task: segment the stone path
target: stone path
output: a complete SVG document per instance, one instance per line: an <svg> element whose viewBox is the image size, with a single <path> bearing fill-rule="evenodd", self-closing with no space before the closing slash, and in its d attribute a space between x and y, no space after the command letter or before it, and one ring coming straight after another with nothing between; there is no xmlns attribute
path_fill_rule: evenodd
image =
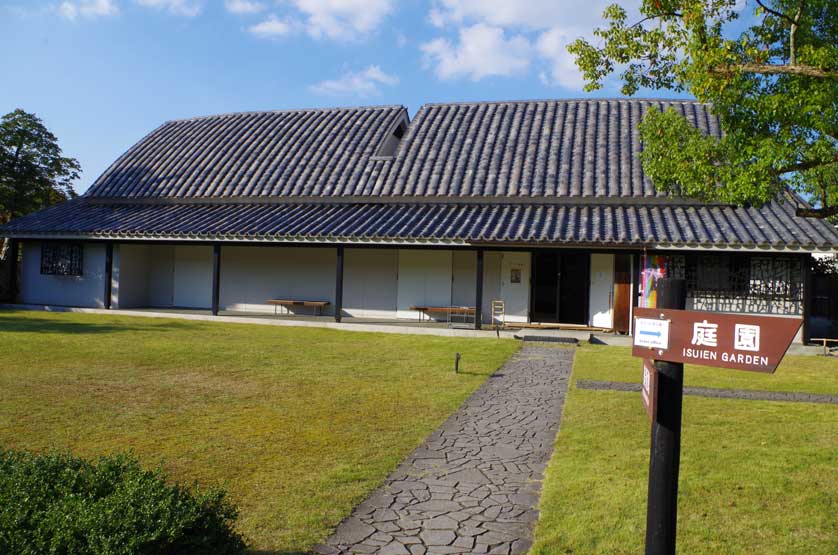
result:
<svg viewBox="0 0 838 555"><path fill-rule="evenodd" d="M833 395L798 392L780 392L753 390L730 389L701 387L684 387L684 394L704 397L749 400L838 404L838 396ZM633 383L590 380L577 380L576 385L579 389L600 390L606 390L638 392L642 389L639 383Z"/></svg>
<svg viewBox="0 0 838 555"><path fill-rule="evenodd" d="M379 489L353 511L324 545L318 546L314 552L325 554L375 553L385 555L432 555L478 553L503 554L523 554L528 551L538 514L537 509L544 469L552 453L573 359L574 349L526 344L523 348L467 400L465 404L404 461Z"/></svg>

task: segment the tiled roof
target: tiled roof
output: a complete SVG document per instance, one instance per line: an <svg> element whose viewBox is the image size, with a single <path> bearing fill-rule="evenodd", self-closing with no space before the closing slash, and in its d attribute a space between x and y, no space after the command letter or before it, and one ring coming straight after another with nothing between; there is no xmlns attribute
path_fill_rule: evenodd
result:
<svg viewBox="0 0 838 555"><path fill-rule="evenodd" d="M642 170L638 156L641 151L641 142L637 126L648 109L673 107L704 132L719 135L718 119L711 115L707 105L690 101L619 100L562 100L503 102L488 102L424 105L416 115L394 161L379 178L375 190L362 192L380 195L447 196L451 197L504 196L516 198L535 196L584 197L649 197L658 194Z"/></svg>
<svg viewBox="0 0 838 555"><path fill-rule="evenodd" d="M288 196L310 195L325 196L351 193L376 178L382 162L373 159L381 143L399 122L407 119L406 108L399 106L242 113L213 116L166 122L132 147L103 173L88 190L86 196L142 198L173 197Z"/></svg>
<svg viewBox="0 0 838 555"><path fill-rule="evenodd" d="M828 249L838 245L838 231L823 222L795 217L792 202L773 202L760 209L701 206L683 206L660 202L645 204L541 204L363 203L101 203L82 198L13 221L6 230L19 237L50 236L104 238L274 241L373 242L383 243L418 242L441 244L492 244L587 245L641 247L707 247L756 248L774 250L798 249Z"/></svg>
<svg viewBox="0 0 838 555"><path fill-rule="evenodd" d="M637 124L648 109L674 107L705 133L717 135L721 132L707 105L694 102L623 99L430 104L420 109L391 158L376 156L385 140L407 116L405 108L397 106L232 114L168 122L147 136L114 163L82 198L17 220L0 229L0 235L125 238L298 241L316 240L402 242L409 241L469 244L497 243L634 246L714 246L781 249L838 249L838 233L825 222L795 217L793 202L773 202L761 208L704 206L658 193L643 174L637 154L642 151Z"/></svg>
<svg viewBox="0 0 838 555"><path fill-rule="evenodd" d="M512 197L650 197L658 194L643 173L637 155L642 149L637 125L648 108L675 108L706 133L719 134L718 124L706 105L694 102L622 99L616 100L566 100L432 104L421 107L391 161L373 156L390 132L407 115L404 107L385 107L233 114L167 122L140 141L111 166L90 188L88 196L147 198L154 197L206 197L373 196Z"/></svg>

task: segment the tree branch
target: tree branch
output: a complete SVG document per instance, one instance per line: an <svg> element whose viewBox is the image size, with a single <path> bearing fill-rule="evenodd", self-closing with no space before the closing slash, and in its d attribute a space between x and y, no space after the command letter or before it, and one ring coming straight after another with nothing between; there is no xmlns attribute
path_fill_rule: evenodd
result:
<svg viewBox="0 0 838 555"><path fill-rule="evenodd" d="M635 28L650 20L657 19L664 17L682 17L682 14L678 12L666 12L668 13L663 13L649 16L645 17L633 24L630 28Z"/></svg>
<svg viewBox="0 0 838 555"><path fill-rule="evenodd" d="M815 218L822 219L837 215L838 215L838 206L829 206L821 208L796 208L796 216L807 218Z"/></svg>
<svg viewBox="0 0 838 555"><path fill-rule="evenodd" d="M838 154L831 160L812 160L789 165L779 169L774 172L778 175L793 172L804 171L815 168L834 164L838 162Z"/></svg>
<svg viewBox="0 0 838 555"><path fill-rule="evenodd" d="M795 25L796 21L793 18L783 13L768 7L760 0L756 0L756 2L762 9L771 14L779 18L784 19L790 23Z"/></svg>
<svg viewBox="0 0 838 555"><path fill-rule="evenodd" d="M783 65L763 64L746 62L741 64L715 67L710 69L713 74L729 76L737 72L771 75L777 75L784 74L829 79L838 79L838 70L823 69L808 65L792 64Z"/></svg>

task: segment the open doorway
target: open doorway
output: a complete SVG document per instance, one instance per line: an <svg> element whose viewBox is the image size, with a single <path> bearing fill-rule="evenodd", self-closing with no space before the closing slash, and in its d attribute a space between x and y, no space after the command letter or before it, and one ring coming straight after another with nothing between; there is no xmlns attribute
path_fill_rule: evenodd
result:
<svg viewBox="0 0 838 555"><path fill-rule="evenodd" d="M555 251L543 251L533 253L532 264L532 287L531 294L532 302L531 321L545 323L560 323L588 325L588 293L590 269L590 255L586 253L563 253Z"/></svg>

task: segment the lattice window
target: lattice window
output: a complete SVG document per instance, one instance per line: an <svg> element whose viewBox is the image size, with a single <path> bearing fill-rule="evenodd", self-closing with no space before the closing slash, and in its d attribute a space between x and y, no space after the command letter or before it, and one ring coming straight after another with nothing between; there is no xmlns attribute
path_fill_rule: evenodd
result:
<svg viewBox="0 0 838 555"><path fill-rule="evenodd" d="M755 297L766 299L802 300L803 295L802 286L802 274L801 261L797 259L776 257L752 257L751 262L750 294Z"/></svg>
<svg viewBox="0 0 838 555"><path fill-rule="evenodd" d="M82 246L78 244L60 243L48 243L41 246L41 265L40 274L45 275L78 276L83 275L83 250Z"/></svg>
<svg viewBox="0 0 838 555"><path fill-rule="evenodd" d="M750 265L748 257L727 255L708 254L690 256L687 261L686 272L687 286L689 290L707 294L712 293L728 293L740 295L748 295L750 285Z"/></svg>
<svg viewBox="0 0 838 555"><path fill-rule="evenodd" d="M669 277L677 279L685 279L685 266L686 268L685 256L681 255L670 255L668 262L668 267Z"/></svg>

